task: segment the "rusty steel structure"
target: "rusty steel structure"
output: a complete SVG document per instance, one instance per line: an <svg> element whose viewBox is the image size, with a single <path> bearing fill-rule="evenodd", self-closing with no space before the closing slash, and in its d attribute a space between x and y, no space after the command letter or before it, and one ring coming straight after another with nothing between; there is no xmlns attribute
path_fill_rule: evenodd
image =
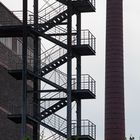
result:
<svg viewBox="0 0 140 140"><path fill-rule="evenodd" d="M81 57L89 55L95 55L95 44L96 39L89 30L81 30L81 13L90 12L95 12L95 0L51 0L49 5L45 6L39 11L39 0L34 0L34 11L29 13L28 8L28 0L23 0L22 20L20 24L4 24L0 26L0 37L20 37L22 41L22 54L19 58L21 59L20 65L15 63L13 63L17 66L9 70L8 69L8 73L17 80L22 81L22 89L20 111L16 111L13 113L8 115L8 118L14 122L21 125L21 140L23 140L27 135L27 124L31 125L33 132L32 140L39 140L39 135L40 126L50 130L55 133L55 134L45 140L62 140L66 139L79 140L96 140L96 126L90 121L86 119L82 120L81 111L81 101L87 99L95 99L96 95L95 85L96 87L95 81L90 75L81 73ZM40 37L51 42L56 45L51 48L42 52L39 46L40 42ZM76 120L72 120L72 104L75 100L77 106L76 110ZM30 57L27 55L29 54L28 47L30 42L28 39L29 37L33 39L33 45L32 52ZM72 59L75 58L77 67L76 75L73 75L72 70ZM62 117L58 112L65 107L67 108L66 113L66 118ZM58 69L58 68L64 64L67 64L67 70L66 74ZM76 18L76 28L74 31L72 27L73 21L73 16L77 17ZM41 89L41 82L42 82L49 86L46 88ZM30 81L32 84L32 88L28 89L28 84ZM32 100L28 100L29 94L33 94Z"/></svg>
<svg viewBox="0 0 140 140"><path fill-rule="evenodd" d="M107 13L106 34L106 66L105 87L105 140L124 140L125 138L125 125L124 104L124 81L123 60L123 4L123 0L107 0Z"/></svg>

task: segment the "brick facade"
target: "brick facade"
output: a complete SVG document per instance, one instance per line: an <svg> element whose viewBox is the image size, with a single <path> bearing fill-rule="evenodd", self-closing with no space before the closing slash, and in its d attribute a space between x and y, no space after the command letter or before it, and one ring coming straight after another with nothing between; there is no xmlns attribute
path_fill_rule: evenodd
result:
<svg viewBox="0 0 140 140"><path fill-rule="evenodd" d="M18 45L17 40L20 38L13 37L15 38L10 38L12 39L12 43L10 48L8 48L3 42L5 41L1 40L3 41L0 40L0 140L18 140L20 139L21 129L21 125L20 124L16 124L8 119L7 116L8 114L13 113L20 113L21 108L22 86L22 81L18 81L11 76L8 72L9 69L13 69L21 67L21 57L19 56L17 56L18 50L19 49L17 45ZM21 23L13 13L11 13L0 1L0 16L1 14L0 21L0 25L6 25L21 24ZM28 132L27 132L30 137L32 137L32 127L30 126L28 126ZM28 102L29 104L32 100L32 94L28 95ZM28 88L31 88L32 84L32 82L28 82Z"/></svg>

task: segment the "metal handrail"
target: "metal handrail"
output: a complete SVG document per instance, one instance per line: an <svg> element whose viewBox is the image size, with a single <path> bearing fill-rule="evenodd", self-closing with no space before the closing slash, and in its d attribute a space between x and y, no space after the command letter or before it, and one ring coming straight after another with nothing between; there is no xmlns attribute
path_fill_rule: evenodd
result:
<svg viewBox="0 0 140 140"><path fill-rule="evenodd" d="M89 136L95 139L96 139L96 125L87 119L83 119L85 120L81 120L81 135L84 135ZM72 132L72 135L76 136L77 134L77 124L76 120L74 120L72 121L72 125L74 125L73 129L74 128Z"/></svg>
<svg viewBox="0 0 140 140"><path fill-rule="evenodd" d="M81 77L81 89L86 89L90 90L93 94L96 94L96 81L88 74L82 74ZM76 83L74 84L73 85L73 90L77 90L77 75L73 75L72 78L72 83Z"/></svg>
<svg viewBox="0 0 140 140"><path fill-rule="evenodd" d="M60 131L65 134L66 134L66 133L65 129L67 124L67 120L60 116L56 114L53 114L51 115L41 121L52 127L59 131Z"/></svg>
<svg viewBox="0 0 140 140"><path fill-rule="evenodd" d="M48 50L42 53L41 56L42 57L44 58L40 58L42 59L41 60L42 64L41 69L43 67L49 63L53 62L53 61L58 59L60 57L66 54L67 52L67 50L58 46L59 45L55 45L55 46ZM59 47L56 51L55 48L57 47ZM47 52L48 55L46 55ZM42 56L45 55L44 56L44 57ZM48 63L47 62L48 60Z"/></svg>
<svg viewBox="0 0 140 140"><path fill-rule="evenodd" d="M96 39L94 35L87 29L82 29L81 32L81 45L89 45L89 47L91 47L95 52L96 48ZM77 45L77 36L75 35L73 35L73 39L74 37L75 39L72 44L73 45ZM76 31L72 31L75 33L76 33Z"/></svg>
<svg viewBox="0 0 140 140"><path fill-rule="evenodd" d="M94 35L88 30L84 29L86 30L81 30L81 45L89 45L95 52L96 47L95 49L96 45L96 39ZM52 60L50 61L49 62L49 63L54 60L55 57L58 56L56 59L57 59L61 56L65 54L66 54L66 50L62 48L57 49L59 50L54 51L52 50L54 49L58 46L56 44L55 46L48 50L43 53L42 54L42 55L45 54L45 57L41 59L44 60ZM75 34L75 36L73 35L72 45L77 45L77 37ZM67 35L66 38L63 40L60 41L62 42L64 43L67 42ZM49 53L46 57L46 53L49 52ZM52 51L54 52L50 53L50 51ZM77 31L73 31L74 33ZM44 61L43 63L46 65ZM62 54L60 53L63 52ZM58 39L60 40L60 38ZM53 54L53 58L52 56Z"/></svg>
<svg viewBox="0 0 140 140"><path fill-rule="evenodd" d="M90 75L86 74L82 74L81 77L81 90L86 90L84 89L91 91L93 95L94 94L95 96L96 92L96 82ZM50 92L41 97L42 99L45 98L43 99L47 98L51 99L56 98L66 98L66 93L62 92L55 92L55 93ZM53 101L49 100L51 101L42 101L41 104L47 107L49 107L57 103L59 101L55 100L57 101ZM78 76L74 75L72 77L72 90L77 90L77 77ZM62 82L64 83L59 85L62 86L62 87L67 88L67 80L64 82ZM62 76L67 77L66 74L62 73L65 74ZM58 73L60 72L62 71L58 71Z"/></svg>
<svg viewBox="0 0 140 140"><path fill-rule="evenodd" d="M48 6L43 9L39 11L39 13L45 10L46 9L52 7L55 3L56 5L56 1L51 4L48 5L50 6Z"/></svg>
<svg viewBox="0 0 140 140"><path fill-rule="evenodd" d="M87 119L83 119L85 120L81 120L81 127L80 125L81 129L81 136L85 135L83 136L89 136L93 138L94 139L96 139L96 125ZM72 120L72 136L77 136L77 121L76 120ZM53 135L45 139L46 140L48 140L54 137L56 134L53 134ZM65 134L67 134L66 129L67 131L67 127L64 128L60 131L64 132L65 129ZM59 138L59 136L57 137L55 137L55 139Z"/></svg>
<svg viewBox="0 0 140 140"><path fill-rule="evenodd" d="M52 18L59 14L59 13L63 12L68 8L64 5L62 4L56 7L55 8L55 12L53 8L51 11L47 12L46 13L46 8L45 8L41 11L39 16L45 19L46 19L46 21L50 20L50 18ZM41 12L44 12L43 16L42 14L41 16ZM57 9L57 13L56 11ZM56 4L56 3L55 2L55 4Z"/></svg>
<svg viewBox="0 0 140 140"><path fill-rule="evenodd" d="M86 74L82 74L81 77L81 89L86 89L90 90L93 94L96 94L96 82L90 75ZM72 75L72 90L77 90L77 76L76 75ZM61 84L59 85L66 88L67 84L67 75L59 70L55 71L60 74L64 77L65 81L63 84ZM57 93L50 97L50 98L54 98L59 92ZM50 95L48 94L45 95L41 98L46 98L47 95Z"/></svg>

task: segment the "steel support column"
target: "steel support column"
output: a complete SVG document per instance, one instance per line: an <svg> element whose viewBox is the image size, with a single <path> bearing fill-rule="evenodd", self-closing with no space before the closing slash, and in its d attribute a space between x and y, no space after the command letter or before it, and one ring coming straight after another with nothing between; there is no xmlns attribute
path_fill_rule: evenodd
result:
<svg viewBox="0 0 140 140"><path fill-rule="evenodd" d="M76 100L77 104L77 135L80 136L81 134L81 99L78 99ZM80 90L81 88L81 56L79 56L81 55L77 56L77 90ZM77 13L77 44L79 48L81 44L81 13Z"/></svg>
<svg viewBox="0 0 140 140"><path fill-rule="evenodd" d="M27 5L27 0L23 0L23 41L22 56L23 69L22 70L22 91L23 89L22 94L22 116L21 131L21 140L23 140L26 136L26 128L27 118L26 120L27 112L27 7L28 3Z"/></svg>
<svg viewBox="0 0 140 140"><path fill-rule="evenodd" d="M34 72L37 76L38 75L39 65L39 46L38 37L36 34L34 37ZM39 99L40 95L39 97L40 94L35 92L33 94L33 114L34 118L39 119L36 117L40 117L38 116L39 114ZM38 0L34 0L34 26L37 31L38 25ZM39 140L39 127L37 123L34 123L33 126L33 140ZM33 90L35 91L39 90L39 83L38 78L34 78L33 86Z"/></svg>
<svg viewBox="0 0 140 140"><path fill-rule="evenodd" d="M68 21L67 26L67 44L68 48L67 50L68 54L67 67L67 138L68 140L71 139L71 123L72 117L71 108L72 110L71 104L71 100L72 102L71 98L72 84L71 85L72 69L72 60L71 62L72 54L71 44L72 46L71 42L72 43L71 39L72 41L71 33L72 35L72 11L71 0L68 0L68 18L67 23Z"/></svg>

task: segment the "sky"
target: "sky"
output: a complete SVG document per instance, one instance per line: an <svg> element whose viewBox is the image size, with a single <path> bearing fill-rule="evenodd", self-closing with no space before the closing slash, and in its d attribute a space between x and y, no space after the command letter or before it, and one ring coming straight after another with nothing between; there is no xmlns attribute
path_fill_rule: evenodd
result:
<svg viewBox="0 0 140 140"><path fill-rule="evenodd" d="M140 10L140 0L123 0L124 18L124 73L125 95L125 111L126 137L130 137L131 133L136 139L136 140L140 140L140 123L139 125L140 119L140 111L139 107L140 103L140 92L139 94L140 88L139 84L140 78L140 64L138 63L140 59L140 38L139 40L140 34L140 22L139 18ZM97 0L96 3L96 13L86 14L82 14L82 29L88 29L95 35L97 40L96 49L96 56L84 57L82 59L82 73L87 73L91 75L95 79L97 83L97 96L96 100L83 101L82 104L83 109L82 110L82 114L83 118L87 118L96 124L97 128L97 140L104 140L104 111L105 77L105 38L106 16L106 0ZM2 2L11 10L17 10L21 9L21 5L22 1L20 0L0 0Z"/></svg>

